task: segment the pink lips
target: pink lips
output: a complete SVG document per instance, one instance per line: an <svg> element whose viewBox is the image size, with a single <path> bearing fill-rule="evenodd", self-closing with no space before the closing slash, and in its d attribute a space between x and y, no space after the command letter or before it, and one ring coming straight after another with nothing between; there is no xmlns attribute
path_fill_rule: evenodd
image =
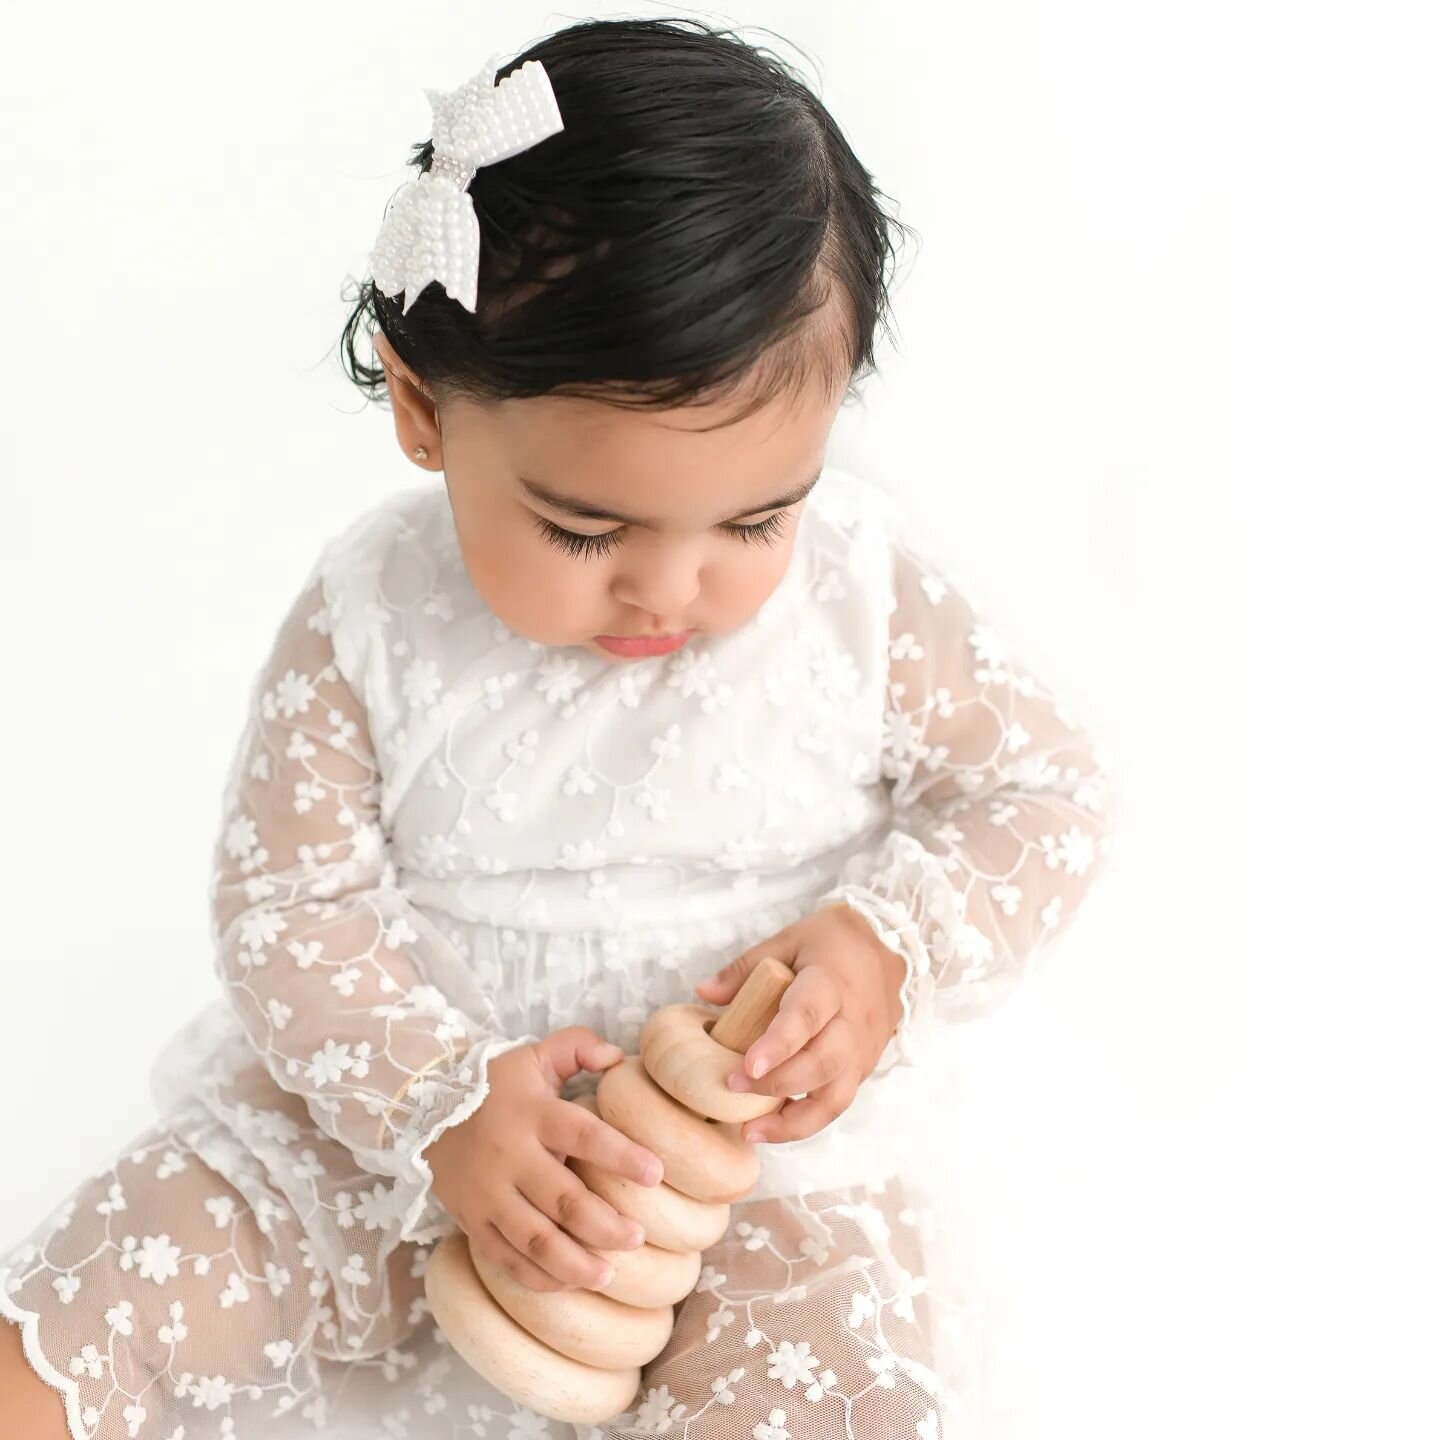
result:
<svg viewBox="0 0 1440 1440"><path fill-rule="evenodd" d="M667 654L677 650L686 643L693 631L684 631L662 636L626 637L604 635L595 637L596 643L611 653L626 657L643 657Z"/></svg>

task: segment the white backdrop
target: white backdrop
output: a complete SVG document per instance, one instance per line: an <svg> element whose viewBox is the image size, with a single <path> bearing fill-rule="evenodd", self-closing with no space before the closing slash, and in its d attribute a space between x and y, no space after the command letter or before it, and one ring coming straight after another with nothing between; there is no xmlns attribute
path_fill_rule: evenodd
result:
<svg viewBox="0 0 1440 1440"><path fill-rule="evenodd" d="M774 30L813 59L756 32L802 66L923 246L907 253L895 296L901 346L885 350L864 411L842 416L831 458L898 489L946 531L970 592L1103 739L1126 795L1110 869L1062 953L994 1020L973 1028L974 1079L962 1126L1011 1217L1017 1324L1003 1356L1025 1435L1207 1437L1237 1402L1221 1339L1237 1300L1222 1272L1229 1240L1220 1142L1235 1032L1229 880L1232 815L1228 726L1228 201L1208 101L1225 39L1197 15L1134 0L914 6L900 29L892 5L762 0L725 12L639 6L555 12L530 3L183 6L150 0L49 10L8 0L3 140L8 337L3 352L3 603L4 1009L0 1086L10 1099L0 1192L0 1242L9 1243L151 1117L145 1072L163 1037L213 994L205 895L222 783L250 680L319 543L362 506L419 477L397 449L387 412L363 409L338 368L342 282L362 273L377 224L430 117L421 87L453 88L487 59L584 14L696 14Z"/></svg>

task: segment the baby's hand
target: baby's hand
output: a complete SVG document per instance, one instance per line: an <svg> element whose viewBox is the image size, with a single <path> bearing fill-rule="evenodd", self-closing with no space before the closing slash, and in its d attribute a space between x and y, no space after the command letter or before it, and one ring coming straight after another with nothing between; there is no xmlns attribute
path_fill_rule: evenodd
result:
<svg viewBox="0 0 1440 1440"><path fill-rule="evenodd" d="M906 971L903 959L883 944L862 917L845 905L833 905L801 920L745 952L694 991L707 1004L727 1005L758 961L768 954L786 962L796 972L767 1031L750 1047L730 1081L731 1089L780 1096L805 1095L742 1127L743 1138L750 1141L784 1142L812 1136L851 1105L862 1081L872 1072L903 1013L899 995Z"/></svg>
<svg viewBox="0 0 1440 1440"><path fill-rule="evenodd" d="M559 1098L562 1084L580 1071L603 1071L623 1059L623 1052L585 1027L571 1025L537 1043L513 1048L488 1064L489 1093L472 1117L446 1130L426 1149L439 1201L481 1251L519 1282L539 1291L604 1287L611 1279L610 1268L586 1247L622 1251L643 1243L643 1230L590 1190L564 1161L576 1156L645 1185L657 1184L664 1170L660 1160L581 1105Z"/></svg>

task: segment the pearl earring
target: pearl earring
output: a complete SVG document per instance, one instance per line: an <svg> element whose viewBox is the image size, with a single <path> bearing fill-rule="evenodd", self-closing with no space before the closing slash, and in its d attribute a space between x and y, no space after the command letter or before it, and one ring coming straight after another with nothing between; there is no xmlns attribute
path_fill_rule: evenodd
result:
<svg viewBox="0 0 1440 1440"><path fill-rule="evenodd" d="M423 461L428 459L428 449L423 446L416 446L413 452L415 460Z"/></svg>

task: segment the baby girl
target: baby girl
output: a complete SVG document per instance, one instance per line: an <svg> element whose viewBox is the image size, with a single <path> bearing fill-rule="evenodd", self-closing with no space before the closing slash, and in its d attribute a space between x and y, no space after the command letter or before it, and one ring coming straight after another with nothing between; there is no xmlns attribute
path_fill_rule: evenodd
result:
<svg viewBox="0 0 1440 1440"><path fill-rule="evenodd" d="M154 1069L158 1116L0 1261L0 1433L36 1440L250 1440L295 1432L350 1437L935 1437L962 1433L949 1419L962 1382L937 1349L958 1298L926 1284L948 1242L906 1190L931 1157L905 1137L945 1135L923 1043L993 1009L1076 914L1108 843L1109 790L1090 738L1045 685L1014 660L884 491L826 462L837 411L872 367L896 233L867 172L818 98L771 54L696 21L576 23L433 102L436 131L413 155L418 175L391 206L343 338L351 379L387 406L414 483L336 529L298 589L257 678L226 794L212 889L217 998L169 1042ZM655 1008L688 1000L724 1005L764 955L794 971L776 1019L737 1063L732 1085L785 1100L744 1130L764 1161L625 1415L598 1426L562 1426L492 1387L447 1344L424 1300L425 1260L458 1227L495 1264L531 1288L606 1287L606 1254L644 1243L643 1231L579 1180L576 1157L647 1186L661 1180L661 1159L575 1101L635 1043ZM486 130L511 82L533 102Z"/></svg>

